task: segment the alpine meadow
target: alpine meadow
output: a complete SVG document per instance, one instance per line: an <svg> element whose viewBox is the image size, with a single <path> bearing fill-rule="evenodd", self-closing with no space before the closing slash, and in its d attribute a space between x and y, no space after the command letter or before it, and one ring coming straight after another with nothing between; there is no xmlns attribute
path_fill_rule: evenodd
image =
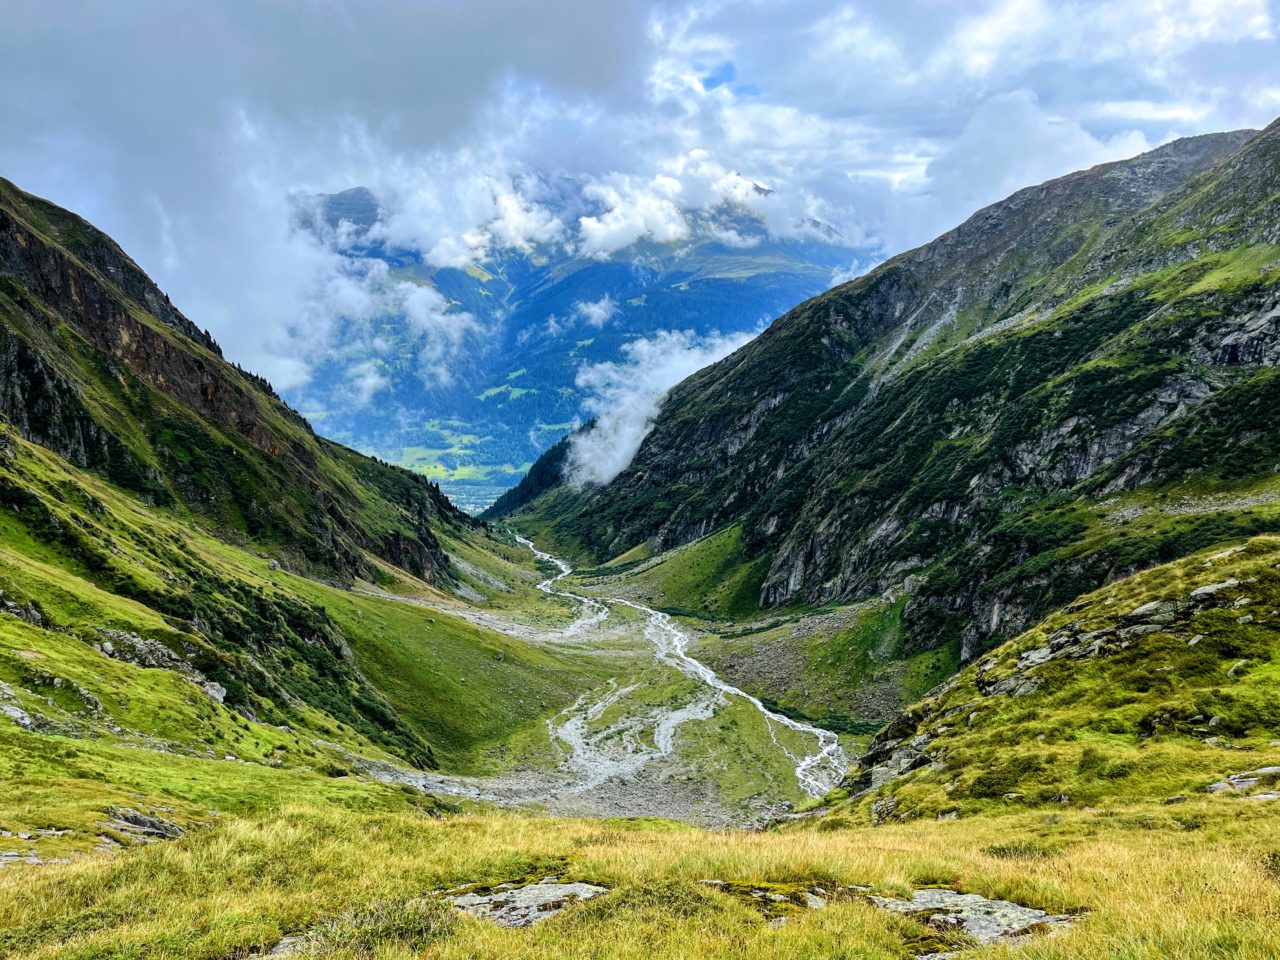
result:
<svg viewBox="0 0 1280 960"><path fill-rule="evenodd" d="M1270 960L1280 956L1280 114L1280 7L1270 0L1008 0L833 3L820 0L280 3L238 0L214 6L15 0L0 45L0 667L0 956L17 960L247 960L258 957L460 960Z"/></svg>

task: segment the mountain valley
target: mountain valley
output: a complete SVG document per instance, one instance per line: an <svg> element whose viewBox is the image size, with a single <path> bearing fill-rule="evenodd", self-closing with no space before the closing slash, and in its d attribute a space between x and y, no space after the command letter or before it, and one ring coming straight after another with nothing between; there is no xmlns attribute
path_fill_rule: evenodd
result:
<svg viewBox="0 0 1280 960"><path fill-rule="evenodd" d="M1280 949L1280 428L1275 417L1280 335L1280 121L1265 129L1194 137L1017 192L932 242L823 293L837 256L827 250L710 247L646 252L651 264L510 262L481 276L423 273L462 311L492 295L511 313L510 338L585 300L634 292L662 325L683 308L699 332L742 332L815 292L735 351L669 390L630 465L608 482L583 482L568 466L597 423L575 425L564 339L548 338L511 372L479 356L452 393L410 390L411 362L391 379L412 420L289 406L265 380L232 364L111 239L79 217L0 180L0 880L0 955L22 958L474 957L583 958L1269 958ZM489 472L466 512L454 503L467 466L525 465L537 424L553 443L504 497ZM329 198L328 217L371 226L368 197ZM607 362L638 325L609 330L577 359Z"/></svg>
<svg viewBox="0 0 1280 960"><path fill-rule="evenodd" d="M286 394L327 436L436 480L459 507L478 513L521 478L535 459L574 423L590 418L590 388L582 379L594 367L627 362L628 344L678 332L690 348L749 336L789 306L825 289L833 276L869 254L849 249L826 224L813 223L810 238L784 241L771 237L765 223L748 211L726 206L707 216L684 212L693 225L689 237L665 243L643 239L606 259L553 247L500 251L468 267L435 266L387 239L377 198L363 187L313 199L317 209L305 213L304 224L322 238L343 237L348 257L387 267L392 280L438 295L445 311L437 319L465 349L446 374L431 360L431 349L418 344L420 320L394 315L378 319L372 332L353 322L318 366L311 382ZM368 396L353 397L352 378L377 385Z"/></svg>

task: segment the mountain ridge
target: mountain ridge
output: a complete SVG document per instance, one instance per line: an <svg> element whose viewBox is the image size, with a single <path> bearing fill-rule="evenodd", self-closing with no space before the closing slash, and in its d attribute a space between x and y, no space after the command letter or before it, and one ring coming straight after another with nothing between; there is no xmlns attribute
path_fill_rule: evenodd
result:
<svg viewBox="0 0 1280 960"><path fill-rule="evenodd" d="M853 600L911 583L906 625L918 644L960 641L967 656L1026 627L1063 592L1032 571L1104 519L1100 513L1078 517L1067 492L1174 421L1185 431L1226 404L1201 404L1222 389L1268 392L1274 219L1265 206L1277 169L1274 148L1280 128L1203 137L1018 192L951 232L795 309L741 350L674 388L630 467L604 488L548 493L516 518L598 563L643 543L657 553L733 523L743 524L744 560L768 553L771 567L760 584L761 606ZM1133 571L1145 560L1112 555L1059 557L1087 583ZM972 266L974 248L983 267L962 293L979 305L955 308L955 285L920 280ZM1033 239L1031 248L997 241L1007 222ZM1230 223L1203 224L1215 199L1236 212ZM1181 535L1164 531L1149 538L1154 560ZM1179 214L1183 236L1160 231L1166 205ZM967 233L996 231L994 259ZM1223 170L1253 174L1239 190ZM1205 337L1237 344L1224 353ZM1145 246L1131 243L1147 223ZM1199 470L1216 469L1201 453ZM1074 199L1059 210L1058 193Z"/></svg>

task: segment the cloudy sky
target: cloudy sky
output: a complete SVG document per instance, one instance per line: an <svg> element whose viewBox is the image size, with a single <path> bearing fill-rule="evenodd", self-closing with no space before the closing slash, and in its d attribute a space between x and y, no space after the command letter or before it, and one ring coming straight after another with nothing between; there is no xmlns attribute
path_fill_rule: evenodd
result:
<svg viewBox="0 0 1280 960"><path fill-rule="evenodd" d="M690 213L730 201L754 209L779 237L805 236L817 221L834 227L849 245L888 254L926 240L1015 188L1193 133L1264 125L1280 114L1280 10L1267 0L873 0L855 3L761 0L653 3L636 0L362 0L219 0L7 0L0 44L0 176L80 212L121 241L194 321L211 329L232 357L288 388L302 387L341 319L397 308L450 344L439 301L387 285L377 266L348 256L341 235L320 240L293 227L300 198L363 183L375 191L385 211L380 234L437 265L462 265L501 250L551 245L586 256L615 257L636 239L680 240L692 230Z"/></svg>

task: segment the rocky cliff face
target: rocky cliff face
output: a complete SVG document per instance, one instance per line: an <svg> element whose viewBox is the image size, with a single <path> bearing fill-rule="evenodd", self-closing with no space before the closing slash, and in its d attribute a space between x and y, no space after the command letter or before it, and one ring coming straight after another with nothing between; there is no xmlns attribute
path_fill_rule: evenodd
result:
<svg viewBox="0 0 1280 960"><path fill-rule="evenodd" d="M1266 475L1277 427L1259 412L1274 390L1277 333L1279 125L1255 135L1240 132L1180 141L1130 161L1103 166L1019 192L926 246L893 259L870 274L797 307L750 345L676 387L632 465L609 486L572 497L561 491L526 509L600 558L644 542L661 551L729 523L742 523L747 553L772 557L759 597L762 606L859 599L911 585L906 622L914 644L927 646L959 638L966 657L1031 625L1039 615L1100 583L1208 541L1215 531L1151 530L1141 544L1080 546L1105 518L1107 498L1178 482L1223 479L1224 456L1237 477ZM1255 411L1236 436L1224 431L1230 410Z"/></svg>
<svg viewBox="0 0 1280 960"><path fill-rule="evenodd" d="M182 315L115 243L82 220L0 181L0 413L25 437L158 503L180 502L238 536L257 540L298 564L350 575L366 570L366 549L430 581L447 576L448 562L432 530L432 523L469 523L424 479L373 462L317 438L303 419L279 400L266 382L227 363L213 340ZM359 487L375 487L384 500L371 508Z"/></svg>
<svg viewBox="0 0 1280 960"><path fill-rule="evenodd" d="M46 359L7 327L0 327L0 411L26 437L57 452L78 465L100 469L108 469L114 457L128 456L127 451L105 430L96 423L67 383Z"/></svg>

